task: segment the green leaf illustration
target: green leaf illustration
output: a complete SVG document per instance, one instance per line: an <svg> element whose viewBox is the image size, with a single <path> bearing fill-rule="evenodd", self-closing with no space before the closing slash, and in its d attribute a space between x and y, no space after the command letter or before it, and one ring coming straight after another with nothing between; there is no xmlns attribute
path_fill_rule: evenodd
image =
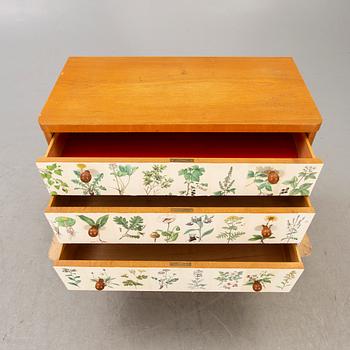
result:
<svg viewBox="0 0 350 350"><path fill-rule="evenodd" d="M89 225L91 226L95 226L96 224L94 220L84 215L78 215L78 217Z"/></svg>
<svg viewBox="0 0 350 350"><path fill-rule="evenodd" d="M263 237L260 235L252 235L254 236L250 238L249 241L257 241L262 239Z"/></svg>
<svg viewBox="0 0 350 350"><path fill-rule="evenodd" d="M211 234L214 230L214 228L211 229L206 231L202 234L202 238L207 235Z"/></svg>
<svg viewBox="0 0 350 350"><path fill-rule="evenodd" d="M96 224L97 226L101 228L102 227L107 223L109 216L110 215L105 215L97 219Z"/></svg>

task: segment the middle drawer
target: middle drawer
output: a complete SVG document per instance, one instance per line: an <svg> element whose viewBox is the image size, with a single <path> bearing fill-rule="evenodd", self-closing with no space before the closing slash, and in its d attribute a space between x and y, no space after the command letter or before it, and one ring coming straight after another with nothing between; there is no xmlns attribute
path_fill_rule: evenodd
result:
<svg viewBox="0 0 350 350"><path fill-rule="evenodd" d="M265 197L256 196L244 197L193 197L159 196L53 196L45 213L46 217L50 224L60 243L183 243L208 243L213 244L238 243L300 243L314 216L314 210L308 197L277 196Z"/></svg>

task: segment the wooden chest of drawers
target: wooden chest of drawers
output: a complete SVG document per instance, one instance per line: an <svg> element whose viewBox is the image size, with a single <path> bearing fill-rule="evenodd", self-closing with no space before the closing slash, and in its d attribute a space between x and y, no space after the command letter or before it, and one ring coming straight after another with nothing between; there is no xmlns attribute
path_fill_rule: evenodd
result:
<svg viewBox="0 0 350 350"><path fill-rule="evenodd" d="M292 59L288 58L188 57L73 57L68 60L38 120L49 144L46 154L36 160L39 172L52 197L45 214L54 234L50 255L55 269L68 289L77 290L237 291L288 292L304 270L299 247L314 216L314 210L308 197L313 189L322 167L322 161L315 156L311 145L321 124L321 117Z"/></svg>

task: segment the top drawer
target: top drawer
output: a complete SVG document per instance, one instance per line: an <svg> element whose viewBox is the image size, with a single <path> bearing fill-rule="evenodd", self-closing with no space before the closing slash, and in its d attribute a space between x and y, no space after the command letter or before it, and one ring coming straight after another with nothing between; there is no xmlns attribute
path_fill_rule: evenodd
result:
<svg viewBox="0 0 350 350"><path fill-rule="evenodd" d="M306 196L311 193L322 167L322 161L315 157L308 139L304 133L169 133L70 133L66 134L55 134L50 143L46 155L36 160L42 179L52 195L180 195L186 196L205 195L299 195Z"/></svg>

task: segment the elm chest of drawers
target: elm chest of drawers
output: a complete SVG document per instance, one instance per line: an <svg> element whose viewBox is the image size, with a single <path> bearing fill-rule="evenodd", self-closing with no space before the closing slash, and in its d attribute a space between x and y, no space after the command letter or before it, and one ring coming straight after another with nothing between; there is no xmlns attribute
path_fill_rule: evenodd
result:
<svg viewBox="0 0 350 350"><path fill-rule="evenodd" d="M303 272L302 255L306 232L315 214L309 196L321 171L322 163L314 154L311 144L321 124L321 117L292 59L286 58L185 57L73 57L68 59L39 118L40 125L48 142L47 154L37 160L39 172L52 197L45 213L54 235L49 255L56 271L69 290L210 291L289 292Z"/></svg>

